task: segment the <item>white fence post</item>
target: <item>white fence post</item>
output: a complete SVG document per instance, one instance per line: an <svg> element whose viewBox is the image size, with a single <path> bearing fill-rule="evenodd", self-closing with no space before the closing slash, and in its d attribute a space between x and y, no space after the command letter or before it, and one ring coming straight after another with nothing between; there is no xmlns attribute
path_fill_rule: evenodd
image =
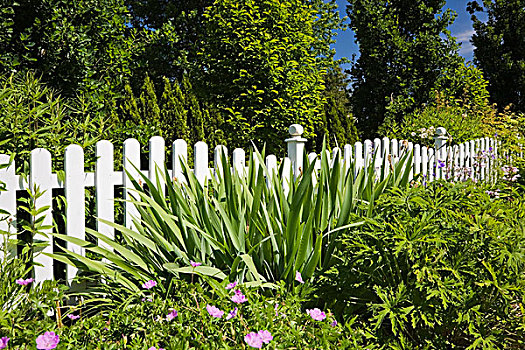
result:
<svg viewBox="0 0 525 350"><path fill-rule="evenodd" d="M244 150L240 148L236 148L233 152L232 157L233 166L232 167L234 171L234 172L238 174L238 176L243 177L245 176L246 170L245 164L246 160L245 152Z"/></svg>
<svg viewBox="0 0 525 350"><path fill-rule="evenodd" d="M292 136L284 141L287 143L287 150L288 158L290 159L293 171L294 179L297 179L304 170L303 165L303 156L305 147L306 139L301 137L304 131L303 127L298 124L294 124L289 127L289 134Z"/></svg>
<svg viewBox="0 0 525 350"><path fill-rule="evenodd" d="M32 220L37 221L43 217L40 225L51 227L53 223L52 214L52 176L51 178L52 162L50 152L42 148L38 148L30 152L30 171L29 182L30 190L34 195L36 189L41 193L40 197L35 200L35 209L40 209L47 206L48 208L41 213ZM37 233L33 239L47 244L44 248L35 249L38 253L33 259L35 263L40 264L35 266L35 281L40 282L53 279L53 259L42 253L53 253L53 238L51 234L53 228L44 228Z"/></svg>

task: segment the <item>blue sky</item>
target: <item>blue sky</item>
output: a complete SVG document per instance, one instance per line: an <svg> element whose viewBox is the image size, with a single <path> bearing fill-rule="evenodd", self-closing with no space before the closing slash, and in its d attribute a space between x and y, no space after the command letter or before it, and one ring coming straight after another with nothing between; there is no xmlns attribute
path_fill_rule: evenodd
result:
<svg viewBox="0 0 525 350"><path fill-rule="evenodd" d="M469 13L466 11L466 7L468 0L448 0L444 8L450 8L458 14L453 25L449 27L449 29L454 37L456 37L457 41L462 43L461 48L459 52L467 61L471 61L473 56L473 48L469 41L469 40L473 33L472 24ZM334 46L336 50L336 58L346 57L351 59L352 54L358 54L358 48L354 41L353 32L349 29L343 32L339 32L336 38L337 42ZM336 0L341 17L346 16L346 0ZM349 68L349 65L344 65L343 68Z"/></svg>

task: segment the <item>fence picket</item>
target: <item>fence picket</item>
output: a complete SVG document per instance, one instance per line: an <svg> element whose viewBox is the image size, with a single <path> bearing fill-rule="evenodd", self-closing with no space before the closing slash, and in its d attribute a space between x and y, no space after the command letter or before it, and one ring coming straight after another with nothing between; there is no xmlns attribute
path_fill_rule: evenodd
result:
<svg viewBox="0 0 525 350"><path fill-rule="evenodd" d="M364 166L363 151L363 144L360 142L356 142L354 145L354 150L355 172L354 176L357 176L358 174Z"/></svg>
<svg viewBox="0 0 525 350"><path fill-rule="evenodd" d="M240 148L235 148L232 155L233 169L238 175L242 177L245 176L246 167L245 164L246 160L245 157L245 152L244 150Z"/></svg>
<svg viewBox="0 0 525 350"><path fill-rule="evenodd" d="M114 228L100 220L105 220L112 223L114 222L114 164L114 151L112 143L105 140L96 143L96 156L97 158L95 168L95 181L96 199L97 231L110 239L114 239ZM100 239L97 245L110 251L114 249Z"/></svg>
<svg viewBox="0 0 525 350"><path fill-rule="evenodd" d="M352 146L348 144L347 143L344 147L344 156L345 174L349 171L352 161Z"/></svg>
<svg viewBox="0 0 525 350"><path fill-rule="evenodd" d="M65 235L85 240L85 214L84 155L82 147L74 144L66 147L65 152L64 164L65 178L64 187L65 185L66 211L66 220ZM70 265L66 265L66 276L68 283L72 283L77 274L77 269ZM70 242L66 242L66 246L68 250L79 255L84 256L84 248Z"/></svg>
<svg viewBox="0 0 525 350"><path fill-rule="evenodd" d="M53 277L53 268L54 262L52 258L43 253L53 253L53 238L51 234L53 221L52 216L52 162L50 152L42 148L38 148L31 151L30 158L30 168L29 185L33 196L38 189L40 196L35 201L35 208L40 209L46 207L48 208L32 219L34 223L43 218L41 225L44 227L34 236L34 240L47 245L45 247L36 249L39 253L34 257L34 261L42 266L35 265L34 273L36 282L41 282L45 280L51 280Z"/></svg>
<svg viewBox="0 0 525 350"><path fill-rule="evenodd" d="M123 170L122 174L123 178L124 206L124 226L135 231L135 226L132 219L140 220L140 213L132 202L129 202L135 197L134 192L134 187L132 183L132 179L136 180L141 186L143 182L137 169L140 169L140 143L135 139L128 139L124 141L123 152Z"/></svg>
<svg viewBox="0 0 525 350"><path fill-rule="evenodd" d="M183 172L183 166L182 164L187 162L188 157L188 153L187 144L185 140L181 139L176 139L172 144L172 181L182 183L186 182Z"/></svg>
<svg viewBox="0 0 525 350"><path fill-rule="evenodd" d="M199 183L204 187L208 174L208 147L206 143L199 141L194 146L194 173Z"/></svg>
<svg viewBox="0 0 525 350"><path fill-rule="evenodd" d="M278 169L277 163L277 159L275 155L268 155L266 158L266 167L268 172L267 176L266 181L268 188L271 188L273 181L273 180L277 173Z"/></svg>
<svg viewBox="0 0 525 350"><path fill-rule="evenodd" d="M163 138L159 136L155 136L149 139L149 180L156 186L158 191L165 195L165 142ZM158 184L157 181L157 176L158 178Z"/></svg>

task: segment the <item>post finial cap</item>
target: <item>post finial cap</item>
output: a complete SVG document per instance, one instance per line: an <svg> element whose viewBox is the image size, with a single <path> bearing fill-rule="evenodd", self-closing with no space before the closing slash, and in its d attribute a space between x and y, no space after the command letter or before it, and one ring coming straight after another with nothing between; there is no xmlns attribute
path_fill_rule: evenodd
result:
<svg viewBox="0 0 525 350"><path fill-rule="evenodd" d="M297 124L294 124L289 127L289 134L294 137L295 136L300 136L303 134L304 130L304 129L301 125Z"/></svg>
<svg viewBox="0 0 525 350"><path fill-rule="evenodd" d="M447 133L445 128L443 127L438 127L436 130L435 135L439 137L440 136L445 136Z"/></svg>

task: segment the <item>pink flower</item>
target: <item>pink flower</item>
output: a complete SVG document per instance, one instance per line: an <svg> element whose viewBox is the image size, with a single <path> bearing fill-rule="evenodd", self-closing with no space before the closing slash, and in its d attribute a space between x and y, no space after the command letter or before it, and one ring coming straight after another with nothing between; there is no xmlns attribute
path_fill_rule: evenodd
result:
<svg viewBox="0 0 525 350"><path fill-rule="evenodd" d="M150 289L156 286L157 284L157 282L153 280L150 280L141 285L145 289Z"/></svg>
<svg viewBox="0 0 525 350"><path fill-rule="evenodd" d="M153 346L148 349L148 350L166 350L163 348L159 348L157 349L157 348Z"/></svg>
<svg viewBox="0 0 525 350"><path fill-rule="evenodd" d="M178 316L178 312L176 310L172 310L166 317L167 322L168 321L172 321L171 320Z"/></svg>
<svg viewBox="0 0 525 350"><path fill-rule="evenodd" d="M45 332L44 334L40 335L36 338L36 344L37 349L44 350L48 350L55 349L57 346L59 342L59 336L57 335L53 332Z"/></svg>
<svg viewBox="0 0 525 350"><path fill-rule="evenodd" d="M214 306L212 306L208 304L206 307L207 310L210 315L211 316L216 318L220 318L223 316L224 312Z"/></svg>
<svg viewBox="0 0 525 350"><path fill-rule="evenodd" d="M231 310L227 316L226 315L226 320L228 320L236 316L237 314L238 309L236 306L232 311Z"/></svg>
<svg viewBox="0 0 525 350"><path fill-rule="evenodd" d="M203 264L202 263L191 261L190 262L191 266L194 268L199 266Z"/></svg>
<svg viewBox="0 0 525 350"><path fill-rule="evenodd" d="M1 339L0 337L0 349L5 349L7 346L10 339L11 338L6 337L2 337Z"/></svg>
<svg viewBox="0 0 525 350"><path fill-rule="evenodd" d="M244 296L240 290L235 290L235 294L236 295L232 296L231 300L236 303L243 303L247 301L246 297Z"/></svg>
<svg viewBox="0 0 525 350"><path fill-rule="evenodd" d="M257 348L261 348L263 343L262 339L261 338L258 334L254 332L250 332L244 337L245 341L250 347Z"/></svg>
<svg viewBox="0 0 525 350"><path fill-rule="evenodd" d="M227 291L228 290L235 288L237 284L237 282L232 282L234 283L229 283L226 287Z"/></svg>
<svg viewBox="0 0 525 350"><path fill-rule="evenodd" d="M272 340L273 340L273 337L269 331L265 330L260 330L258 333L259 338L260 336L261 341L267 344Z"/></svg>
<svg viewBox="0 0 525 350"><path fill-rule="evenodd" d="M335 320L330 324L332 327L336 327L338 323L337 320Z"/></svg>
<svg viewBox="0 0 525 350"><path fill-rule="evenodd" d="M315 309L308 309L306 310L307 314L311 316L314 320L319 321L321 321L325 319L326 318L326 314L319 309L317 308L313 308Z"/></svg>
<svg viewBox="0 0 525 350"><path fill-rule="evenodd" d="M78 315L70 314L66 315L72 320L75 320L80 318L80 316Z"/></svg>
<svg viewBox="0 0 525 350"><path fill-rule="evenodd" d="M29 284L35 281L34 280L33 278L32 278L28 278L30 279L20 279L16 280L16 283L20 285L24 285L24 286Z"/></svg>
<svg viewBox="0 0 525 350"><path fill-rule="evenodd" d="M296 273L295 280L301 283L305 283L304 282L302 278L301 274L298 270Z"/></svg>

